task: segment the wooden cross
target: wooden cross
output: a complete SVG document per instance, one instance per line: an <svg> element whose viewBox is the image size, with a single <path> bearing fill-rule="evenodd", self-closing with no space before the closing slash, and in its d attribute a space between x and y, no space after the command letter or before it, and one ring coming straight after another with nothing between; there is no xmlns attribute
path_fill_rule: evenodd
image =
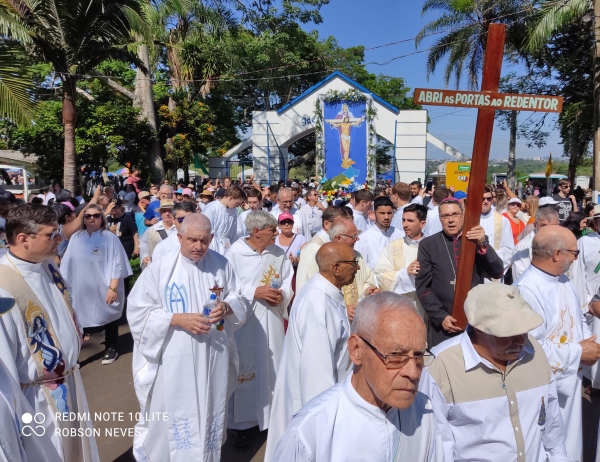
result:
<svg viewBox="0 0 600 462"><path fill-rule="evenodd" d="M479 225L482 208L482 200L486 178L496 110L517 110L541 112L562 112L562 97L542 95L524 95L498 94L506 33L506 24L490 24L484 58L481 92L465 92L446 90L416 89L414 100L416 104L429 105L478 108L470 177L463 230L469 230ZM456 280L452 315L457 321L456 325L464 329L467 323L464 311L464 304L471 285L477 247L475 242L464 239L462 243Z"/></svg>

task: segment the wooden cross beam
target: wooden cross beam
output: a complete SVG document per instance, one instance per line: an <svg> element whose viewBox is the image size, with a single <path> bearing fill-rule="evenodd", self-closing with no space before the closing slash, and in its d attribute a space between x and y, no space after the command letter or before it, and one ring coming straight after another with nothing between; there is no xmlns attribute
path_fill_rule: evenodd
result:
<svg viewBox="0 0 600 462"><path fill-rule="evenodd" d="M481 92L462 92L446 90L415 89L414 103L428 105L478 108L478 112L474 142L470 177L463 230L466 232L479 224L482 210L482 200L486 178L496 110L501 109L543 112L560 112L562 108L562 97L551 96L498 94L506 33L506 24L490 24L484 58ZM464 304L471 285L477 247L475 242L464 239L461 245L452 315L457 320L456 325L464 329L467 323L464 311Z"/></svg>

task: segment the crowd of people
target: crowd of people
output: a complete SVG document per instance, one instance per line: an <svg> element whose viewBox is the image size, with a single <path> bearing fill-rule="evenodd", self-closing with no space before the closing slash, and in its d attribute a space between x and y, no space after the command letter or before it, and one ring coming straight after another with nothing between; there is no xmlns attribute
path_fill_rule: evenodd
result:
<svg viewBox="0 0 600 462"><path fill-rule="evenodd" d="M558 196L520 198L507 188L485 187L482 198L440 187L427 191L417 182L392 184L331 198L313 181L261 185L255 181L205 180L197 184L144 185L135 170L121 191L100 185L89 200L56 184L24 202L0 190L0 226L4 233L0 264L0 442L3 461L98 461L99 457L90 420L61 418L71 413L85 415L89 410L77 361L83 341L103 330L106 345L101 363L109 367L119 356L118 325L127 321L134 340L132 378L140 408L132 449L137 461L219 460L227 434L241 450L251 444L252 429L268 430L265 461L527 461L582 462L582 384L588 394L600 391L600 343L600 226L600 206L579 204L570 194L570 183L561 180ZM468 323L465 330L451 314L463 238L478 244L470 290L464 308ZM481 202L480 225L464 230L465 202ZM41 416L42 437L23 432L24 414ZM133 286L131 259L139 258L141 272Z"/></svg>

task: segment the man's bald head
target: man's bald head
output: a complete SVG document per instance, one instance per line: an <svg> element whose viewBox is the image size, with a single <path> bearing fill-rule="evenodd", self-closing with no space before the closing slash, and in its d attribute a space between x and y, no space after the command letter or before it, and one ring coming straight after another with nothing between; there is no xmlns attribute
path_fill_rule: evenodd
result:
<svg viewBox="0 0 600 462"><path fill-rule="evenodd" d="M204 215L197 213L193 213L195 214L188 215L184 220L181 226L180 233L183 235L190 230L199 231L206 231L210 234L212 231L210 220Z"/></svg>
<svg viewBox="0 0 600 462"><path fill-rule="evenodd" d="M569 230L560 226L554 225L548 225L537 231L532 243L532 264L537 267L551 274L557 275L564 274L570 267L573 261L577 258L574 254L578 249L577 241L573 233Z"/></svg>
<svg viewBox="0 0 600 462"><path fill-rule="evenodd" d="M319 250L316 255L316 261L319 268L319 273L326 279L338 288L340 288L351 283L354 279L356 272L360 268L356 262L355 254L352 248L346 245L335 243L325 243Z"/></svg>
<svg viewBox="0 0 600 462"><path fill-rule="evenodd" d="M316 255L316 262L321 273L331 271L331 269L339 260L353 260L355 257L354 251L349 247L345 245L336 243L325 243L318 251Z"/></svg>

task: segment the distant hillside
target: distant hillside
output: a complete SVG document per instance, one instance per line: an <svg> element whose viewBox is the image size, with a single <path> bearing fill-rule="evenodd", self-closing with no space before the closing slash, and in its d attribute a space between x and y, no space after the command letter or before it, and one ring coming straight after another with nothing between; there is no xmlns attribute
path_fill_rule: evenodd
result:
<svg viewBox="0 0 600 462"><path fill-rule="evenodd" d="M535 173L545 172L547 160L538 161L529 159L516 159L516 165L517 177L520 177ZM553 173L562 174L567 175L568 169L568 161L562 160L553 160ZM591 158L589 162L585 162L584 165L579 167L576 172L577 176L592 176ZM499 165L493 165L488 168L488 178L491 179L491 174L496 173L506 173L508 164L504 163Z"/></svg>

